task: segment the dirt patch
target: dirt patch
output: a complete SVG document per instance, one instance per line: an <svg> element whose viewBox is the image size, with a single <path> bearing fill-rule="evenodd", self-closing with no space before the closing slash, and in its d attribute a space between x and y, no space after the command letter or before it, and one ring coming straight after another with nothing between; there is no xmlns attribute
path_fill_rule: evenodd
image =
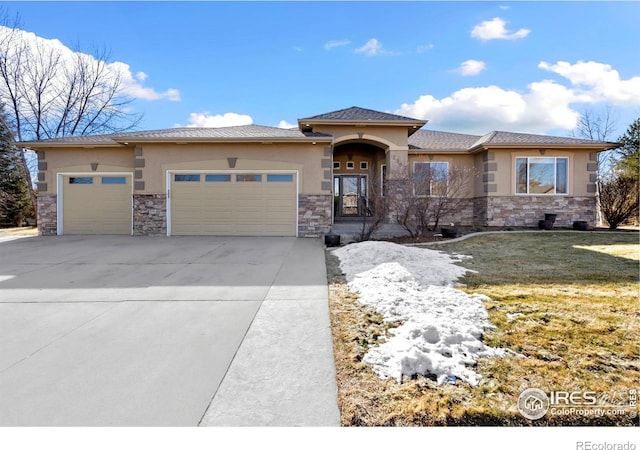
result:
<svg viewBox="0 0 640 450"><path fill-rule="evenodd" d="M0 228L0 236L37 236L38 232L37 227L20 227L16 228Z"/></svg>

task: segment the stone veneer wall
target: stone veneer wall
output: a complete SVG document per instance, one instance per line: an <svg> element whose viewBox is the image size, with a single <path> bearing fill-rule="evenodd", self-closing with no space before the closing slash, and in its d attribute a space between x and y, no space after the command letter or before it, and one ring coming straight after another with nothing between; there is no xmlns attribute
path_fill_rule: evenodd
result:
<svg viewBox="0 0 640 450"><path fill-rule="evenodd" d="M477 197L472 199L473 205L473 225L478 226L487 226L487 197Z"/></svg>
<svg viewBox="0 0 640 450"><path fill-rule="evenodd" d="M441 216L439 225L444 226L452 223L463 226L528 227L538 227L539 220L543 220L546 213L557 214L555 225L559 227L572 227L574 221L586 221L590 226L594 226L596 221L596 197L548 196L505 196L503 197L478 197L471 199L463 199L454 213ZM387 221L389 223L396 223L395 217L391 214Z"/></svg>
<svg viewBox="0 0 640 450"><path fill-rule="evenodd" d="M133 235L166 236L167 229L166 210L166 194L135 194L133 197Z"/></svg>
<svg viewBox="0 0 640 450"><path fill-rule="evenodd" d="M298 224L298 237L318 237L329 232L332 224L332 195L299 195Z"/></svg>
<svg viewBox="0 0 640 450"><path fill-rule="evenodd" d="M57 235L57 195L52 195L40 194L37 199L37 212L38 234L44 236L53 236Z"/></svg>
<svg viewBox="0 0 640 450"><path fill-rule="evenodd" d="M477 224L477 221L475 217L475 208L474 199L468 199L461 199L456 209L452 213L443 215L439 220L439 226L447 226L453 223L459 226L471 226Z"/></svg>
<svg viewBox="0 0 640 450"><path fill-rule="evenodd" d="M507 197L486 197L486 222L486 226L514 226L537 227L540 220L544 219L545 213L558 214L554 226L565 227L572 227L573 221L587 221L590 226L594 226L596 219L596 197L554 196L509 196Z"/></svg>

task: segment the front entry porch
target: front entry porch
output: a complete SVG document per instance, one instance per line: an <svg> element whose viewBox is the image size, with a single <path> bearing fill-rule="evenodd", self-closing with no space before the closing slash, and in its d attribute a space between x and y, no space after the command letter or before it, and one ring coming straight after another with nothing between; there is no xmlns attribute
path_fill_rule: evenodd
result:
<svg viewBox="0 0 640 450"><path fill-rule="evenodd" d="M353 141L337 145L334 149L333 158L333 212L334 222L361 222L363 218L374 216L377 201L381 196L386 170L386 154L385 149L368 142L356 142Z"/></svg>
<svg viewBox="0 0 640 450"><path fill-rule="evenodd" d="M369 205L368 194L368 175L334 175L334 216L337 221L351 219L356 219L373 215Z"/></svg>

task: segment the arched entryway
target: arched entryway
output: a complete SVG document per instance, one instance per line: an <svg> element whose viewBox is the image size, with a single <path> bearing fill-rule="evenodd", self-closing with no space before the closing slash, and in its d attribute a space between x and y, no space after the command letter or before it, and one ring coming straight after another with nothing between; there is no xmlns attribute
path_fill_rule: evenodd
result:
<svg viewBox="0 0 640 450"><path fill-rule="evenodd" d="M381 144L365 141L347 141L334 146L333 157L333 189L334 197L333 212L335 221L347 221L373 215L380 198L384 196L384 180L386 176L386 154L385 149Z"/></svg>

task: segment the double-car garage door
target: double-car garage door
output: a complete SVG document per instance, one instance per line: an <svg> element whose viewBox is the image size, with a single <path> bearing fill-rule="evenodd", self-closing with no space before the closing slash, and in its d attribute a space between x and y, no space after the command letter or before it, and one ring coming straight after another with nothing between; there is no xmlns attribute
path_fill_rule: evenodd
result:
<svg viewBox="0 0 640 450"><path fill-rule="evenodd" d="M260 172L230 171L226 172L169 172L168 178L170 183L169 198L170 219L169 230L170 235L243 235L266 236L296 236L297 222L297 174L285 172Z"/></svg>

